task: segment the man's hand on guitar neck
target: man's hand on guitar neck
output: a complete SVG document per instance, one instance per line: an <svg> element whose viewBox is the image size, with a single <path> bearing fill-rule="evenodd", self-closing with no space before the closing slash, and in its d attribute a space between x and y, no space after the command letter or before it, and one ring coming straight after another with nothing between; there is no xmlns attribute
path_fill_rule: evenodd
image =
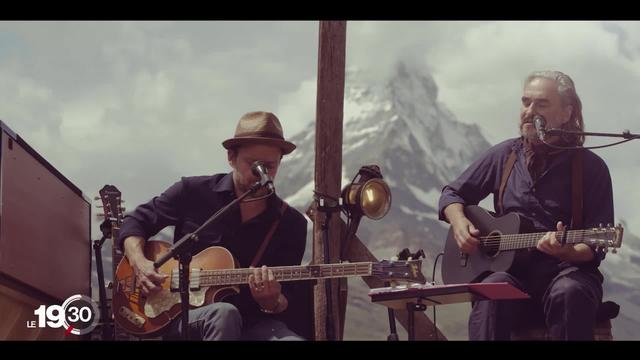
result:
<svg viewBox="0 0 640 360"><path fill-rule="evenodd" d="M163 288L160 286L168 277L168 275L158 273L153 261L146 259L143 252L144 242L143 237L131 236L124 239L124 249L125 255L135 274L136 278L136 283L140 285L142 291L145 296L159 292Z"/></svg>
<svg viewBox="0 0 640 360"><path fill-rule="evenodd" d="M585 244L574 244L576 245L568 244L563 246L556 235L556 232L547 232L538 242L536 248L540 251L564 261L572 263L577 263L586 262L592 260L595 255L589 246ZM556 227L558 232L564 231L565 227L561 221L558 221Z"/></svg>
<svg viewBox="0 0 640 360"><path fill-rule="evenodd" d="M288 302L285 296L281 292L281 286L270 269L263 265L261 268L254 268L254 274L249 275L249 285L250 291L255 301L256 301L265 313L279 313L285 310L288 306Z"/></svg>
<svg viewBox="0 0 640 360"><path fill-rule="evenodd" d="M461 252L469 255L480 243L477 238L480 234L480 232L464 214L464 206L459 203L452 203L444 209L445 216L451 225L454 237Z"/></svg>

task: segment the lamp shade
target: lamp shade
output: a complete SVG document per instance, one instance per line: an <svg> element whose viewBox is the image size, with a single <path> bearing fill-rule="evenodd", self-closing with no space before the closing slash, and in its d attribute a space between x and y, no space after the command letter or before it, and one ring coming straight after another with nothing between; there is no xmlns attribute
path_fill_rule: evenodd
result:
<svg viewBox="0 0 640 360"><path fill-rule="evenodd" d="M343 200L352 211L355 210L372 219L377 220L385 216L389 211L391 204L391 192L388 186L383 180L375 178L368 180L363 184L350 184L346 192L346 196Z"/></svg>

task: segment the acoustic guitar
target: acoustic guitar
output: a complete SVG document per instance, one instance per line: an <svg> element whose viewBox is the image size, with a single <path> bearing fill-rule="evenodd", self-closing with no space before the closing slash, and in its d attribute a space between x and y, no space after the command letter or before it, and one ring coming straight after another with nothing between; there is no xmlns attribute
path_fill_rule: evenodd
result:
<svg viewBox="0 0 640 360"><path fill-rule="evenodd" d="M126 331L137 336L150 336L158 334L175 318L181 314L179 284L178 261L172 258L159 268L158 272L169 276L163 283L159 292L145 297L136 281L133 269L125 256L117 267L113 301L115 321ZM228 296L239 292L239 286L247 285L249 275L253 273L254 269L236 267L235 259L229 251L222 247L213 246L205 249L192 258L189 274L190 307L195 308L214 302L218 302ZM276 280L280 282L330 278L342 278L356 276L374 276L385 281L401 281L425 283L426 279L421 271L421 260L366 262L270 267ZM170 244L160 241L146 241L144 253L147 258L154 261L170 250Z"/></svg>
<svg viewBox="0 0 640 360"><path fill-rule="evenodd" d="M483 277L486 273L506 271L512 267L516 254L516 250L535 248L539 239L544 236L546 232L523 233L530 225L513 212L500 217L495 217L486 210L478 206L465 206L464 212L466 216L480 232L479 239L480 243L477 249L470 254L461 253L453 234L453 229L450 229L444 251L442 267L442 276L444 284L469 283L474 282ZM555 237L566 244L573 244L584 243L590 246L600 247L605 249L612 248L614 253L621 246L623 234L623 229L620 224L614 227L610 226L578 230L557 231Z"/></svg>

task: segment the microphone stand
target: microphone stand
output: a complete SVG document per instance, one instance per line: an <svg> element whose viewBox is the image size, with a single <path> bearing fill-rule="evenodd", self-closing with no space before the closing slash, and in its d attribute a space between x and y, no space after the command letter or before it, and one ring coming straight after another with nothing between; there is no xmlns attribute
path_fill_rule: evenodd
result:
<svg viewBox="0 0 640 360"><path fill-rule="evenodd" d="M556 135L560 136L565 134L581 136L590 136L609 137L624 138L625 140L607 145L591 147L561 147L556 145L550 144L543 140L543 144L544 143L549 146L560 149L585 149L589 148L590 149L606 147L615 145L636 139L640 139L640 134L632 134L629 130L625 130L621 133L611 133L589 132L574 131L554 128L544 130L544 136L549 135Z"/></svg>
<svg viewBox="0 0 640 360"><path fill-rule="evenodd" d="M208 220L193 232L185 235L169 249L170 250L154 263L155 268L158 268L171 258L176 258L179 262L179 288L181 301L182 321L182 336L184 340L189 340L189 330L188 332L189 319L188 315L189 309L189 267L193 255L192 253L193 247L199 240L198 234L207 227L218 222L229 210L248 196L272 182L267 178L253 184L250 189L211 216Z"/></svg>
<svg viewBox="0 0 640 360"><path fill-rule="evenodd" d="M324 264L330 264L329 233L329 226L333 213L341 211L341 207L338 199L335 199L327 195L316 193L317 206L317 210L325 213L324 221L321 225L323 248ZM332 284L331 279L325 279L324 282L325 286L326 306L327 306L325 328L327 340L333 341L336 340L336 336L334 324L332 294Z"/></svg>
<svg viewBox="0 0 640 360"><path fill-rule="evenodd" d="M632 134L629 130L625 130L621 133L609 133L591 132L587 132L573 131L561 129L551 128L546 130L546 134L551 135L557 135L568 134L577 135L592 136L615 137L619 137L631 140L640 138L640 134Z"/></svg>

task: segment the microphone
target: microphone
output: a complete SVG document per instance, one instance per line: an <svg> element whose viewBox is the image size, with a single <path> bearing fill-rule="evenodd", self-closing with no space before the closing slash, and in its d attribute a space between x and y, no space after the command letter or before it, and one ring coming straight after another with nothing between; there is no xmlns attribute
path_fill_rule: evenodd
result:
<svg viewBox="0 0 640 360"><path fill-rule="evenodd" d="M273 182L266 169L262 161L255 161L251 167L252 173L260 179L259 181L261 186L266 186L272 193L275 189L274 188Z"/></svg>
<svg viewBox="0 0 640 360"><path fill-rule="evenodd" d="M534 125L540 141L544 142L544 140L546 133L546 120L540 115L535 115L534 118Z"/></svg>

